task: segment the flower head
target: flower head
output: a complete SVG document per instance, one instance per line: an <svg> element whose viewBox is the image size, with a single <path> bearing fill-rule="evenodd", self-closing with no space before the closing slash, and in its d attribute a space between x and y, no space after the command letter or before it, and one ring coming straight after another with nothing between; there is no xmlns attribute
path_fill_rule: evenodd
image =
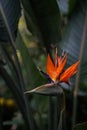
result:
<svg viewBox="0 0 87 130"><path fill-rule="evenodd" d="M65 70L64 68L67 61L67 53L63 52L61 56L58 56L58 53L56 48L56 54L54 60L52 60L50 55L48 54L47 58L46 73L41 70L38 68L41 73L50 81L50 83L42 85L38 87L36 87L36 88L26 92L24 93L34 93L46 95L48 96L48 95L52 96L56 95L55 96L59 94L59 93L63 93L63 89L59 86L58 87L59 83L64 82L68 84L69 84L68 82L69 78L70 78L77 72L77 68L79 64L79 61L78 61L69 67Z"/></svg>
<svg viewBox="0 0 87 130"><path fill-rule="evenodd" d="M68 83L69 78L70 78L77 72L77 68L79 64L79 61L78 61L65 70L64 69L65 65L67 61L67 53L63 52L61 56L58 56L58 53L56 48L56 54L53 62L52 60L49 54L48 53L47 62L46 69L46 73L45 73L42 71L41 71L51 82L56 83L63 82Z"/></svg>

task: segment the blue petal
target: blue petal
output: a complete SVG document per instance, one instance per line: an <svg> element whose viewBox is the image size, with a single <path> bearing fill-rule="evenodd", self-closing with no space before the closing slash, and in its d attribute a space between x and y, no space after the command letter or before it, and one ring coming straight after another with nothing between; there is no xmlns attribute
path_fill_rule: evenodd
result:
<svg viewBox="0 0 87 130"><path fill-rule="evenodd" d="M54 81L50 78L48 74L39 69L39 70L45 78L47 78L50 83L54 83Z"/></svg>

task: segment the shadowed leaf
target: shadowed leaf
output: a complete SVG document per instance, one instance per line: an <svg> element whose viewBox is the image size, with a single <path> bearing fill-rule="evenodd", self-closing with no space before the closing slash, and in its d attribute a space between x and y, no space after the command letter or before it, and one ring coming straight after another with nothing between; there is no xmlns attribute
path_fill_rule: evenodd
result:
<svg viewBox="0 0 87 130"><path fill-rule="evenodd" d="M14 81L10 75L9 74L4 67L0 66L0 76L2 77L6 84L9 88L11 91L18 106L23 116L24 120L26 124L26 127L31 130L33 129L34 130L33 118L30 110L30 106L28 104L27 98L25 96L23 92L23 90L22 92L18 84L15 82ZM27 114L28 113L30 114Z"/></svg>
<svg viewBox="0 0 87 130"><path fill-rule="evenodd" d="M15 39L17 31L19 18L20 18L21 12L20 1L18 0L13 1L15 0L0 0L0 7L1 5L3 9L8 23L10 29L13 37ZM8 42L9 41L8 34L6 30L4 22L1 15L0 16L0 41L3 41Z"/></svg>
<svg viewBox="0 0 87 130"><path fill-rule="evenodd" d="M68 25L65 30L65 32L63 36L63 39L60 44L60 48L65 49L63 50L68 51L69 56L68 57L68 65L72 65L71 64L76 62L78 60L79 56L80 49L81 45L82 38L84 25L85 19L87 15L87 7L86 9L87 2L86 0L82 1L83 0L79 1L78 0L77 9L76 7L68 23ZM80 80L79 79L80 83L79 90L82 90L78 92L80 93L78 94L83 94L84 96L84 93L87 94L87 68L86 70L87 66L87 59L85 58L87 55L87 49L86 51L87 45L87 38L86 36L85 41L84 49L83 53L81 65ZM76 78L72 78L71 82L74 87L75 80L74 79ZM87 34L87 31L86 32Z"/></svg>
<svg viewBox="0 0 87 130"><path fill-rule="evenodd" d="M80 123L76 125L74 130L87 130L87 122L82 122L84 123Z"/></svg>
<svg viewBox="0 0 87 130"><path fill-rule="evenodd" d="M24 8L24 10L26 21L29 31L31 31L32 34L38 37L39 41L42 42L46 45L47 49L49 49L50 44L56 44L59 40L61 36L59 35L61 35L60 30L61 25L60 14L58 6L56 0L31 0L33 1L29 0L21 0Z"/></svg>
<svg viewBox="0 0 87 130"><path fill-rule="evenodd" d="M25 68L24 68L26 72L27 76L28 80L27 78L29 84L28 84L31 88L35 88L33 87L38 86L42 84L46 83L46 81L40 74L31 57L29 54L28 50L24 42L23 41L22 37L21 36L19 31L16 41L17 45L17 46L19 50L22 57L23 63Z"/></svg>
<svg viewBox="0 0 87 130"><path fill-rule="evenodd" d="M69 9L68 5L69 7L68 0L57 0L59 7L60 10L62 14L67 14L68 12L68 7Z"/></svg>

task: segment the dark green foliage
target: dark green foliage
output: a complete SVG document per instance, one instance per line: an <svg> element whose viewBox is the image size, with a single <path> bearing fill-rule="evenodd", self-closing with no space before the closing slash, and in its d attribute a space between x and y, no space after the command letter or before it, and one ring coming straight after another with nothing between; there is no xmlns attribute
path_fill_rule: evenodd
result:
<svg viewBox="0 0 87 130"><path fill-rule="evenodd" d="M84 123L80 123L75 126L75 130L86 130L87 128L87 122L82 122Z"/></svg>
<svg viewBox="0 0 87 130"><path fill-rule="evenodd" d="M21 36L19 32L17 39L16 38L17 44L17 46L20 51L22 58L25 70L26 71L29 83L28 86L29 84L29 88L35 88L33 87L38 86L42 84L46 83L46 80L42 77L34 63L30 55L29 54L28 50L25 45ZM29 60L26 60L27 59ZM30 74L32 75L29 75Z"/></svg>
<svg viewBox="0 0 87 130"><path fill-rule="evenodd" d="M68 25L66 26L62 41L60 43L60 47L65 50L69 53L68 64L69 65L75 62L79 59L80 51L81 46L83 38L82 40L82 38L84 34L83 30L84 28L85 21L87 16L87 7L86 9L87 1L85 0L83 1L78 1L78 3L71 16L68 22ZM87 68L86 70L87 65L87 61L86 57L87 53L86 49L87 47L87 41L85 36L84 43L85 41L84 50L82 56L80 77L78 78L80 78L79 82L80 80L79 88L81 91L79 92L82 92L78 94L81 94L86 93L87 95L87 91L84 90L87 90L87 81L86 83L87 79L86 81L87 77ZM72 80L72 84L73 84L75 80ZM87 36L87 30L85 35Z"/></svg>
<svg viewBox="0 0 87 130"><path fill-rule="evenodd" d="M34 35L38 37L40 43L45 43L43 44L47 47L46 48L48 52L52 43L53 45L59 42L61 35L61 30L60 32L61 25L61 21L59 9L57 5L57 4L56 0L41 0L43 1L37 0L31 0L33 1L28 0L24 1L26 0L21 0L22 2L23 3L25 16L28 28L32 33Z"/></svg>
<svg viewBox="0 0 87 130"><path fill-rule="evenodd" d="M20 1L19 0L15 0L15 5L13 0L0 0L0 4L2 7L4 11L5 15L7 19L8 24L12 34L13 38L15 39L15 38L17 34L18 22L21 15L21 10ZM0 17L0 41L8 42L9 41L8 34L6 30L5 25L3 21L1 14Z"/></svg>
<svg viewBox="0 0 87 130"><path fill-rule="evenodd" d="M63 9L65 9L65 3L67 6L67 13L63 12L61 17L61 8L58 7L60 3L55 0L22 0L18 1L10 0L8 1L0 0L0 76L3 80L6 84L10 90L16 102L19 109L23 116L24 122L25 127L29 130L45 129L54 130L66 130L66 125L67 120L71 121L72 115L68 115L74 108L75 114L74 112L72 130L84 129L83 130L87 129L87 122L74 126L79 121L76 121L76 114L78 108L83 109L80 114L84 113L85 116L87 113L83 104L79 108L80 103L77 104L77 97L78 95L83 96L87 95L87 51L86 52L87 46L87 24L86 20L87 16L87 0L82 0L72 1L74 0L65 1L61 0L61 5L63 5L62 2L65 2ZM71 78L71 83L72 87L69 85L70 90L77 87L76 95L73 95L75 104L72 106L72 93L68 100L69 102L65 104L65 94L61 86L54 86L51 84L46 84L48 83L40 74L31 56L30 55L21 35L21 32L18 32L16 43L14 42L18 26L18 22L20 15L20 9L22 3L24 15L29 32L31 32L33 36L37 37L38 41L40 47L45 47L48 53L49 51L52 55L52 51L57 45L59 54L61 50L68 51L68 59L67 66L68 66L75 62L79 59L81 63L79 72L80 76L76 78L79 80L76 87L75 84L75 76ZM20 63L23 64L24 66L24 70L26 73L29 86L25 86L24 79ZM63 15L67 20L67 25L61 28ZM21 55L22 59L22 63L19 60L16 49L18 49ZM28 93L29 98L28 99L24 93L26 88L30 90L25 93ZM70 110L65 109L65 105L70 106ZM61 40L61 31L62 33L64 28L64 32ZM69 116L66 121L65 114ZM72 124L70 124L69 128L67 127L70 130ZM0 125L0 129L3 128L3 125ZM1 116L0 117L0 123L2 123ZM5 44L9 41L9 45ZM80 54L82 50L84 53ZM14 122L10 122L14 124L16 122L12 121ZM65 84L64 86L65 90L66 88ZM46 113L48 108L48 114ZM77 114L78 118L80 116ZM9 126L9 121L7 123ZM32 95L35 93L36 95ZM49 97L49 101L47 100ZM79 86L79 92L78 90ZM49 103L49 108L48 106ZM77 106L77 110L76 109Z"/></svg>

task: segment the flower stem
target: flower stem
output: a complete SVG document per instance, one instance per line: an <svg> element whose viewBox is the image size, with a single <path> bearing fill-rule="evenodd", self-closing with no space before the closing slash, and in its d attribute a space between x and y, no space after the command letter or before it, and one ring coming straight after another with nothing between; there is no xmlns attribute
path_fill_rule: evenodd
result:
<svg viewBox="0 0 87 130"><path fill-rule="evenodd" d="M49 103L48 116L48 130L53 130L54 128L53 119L54 121L54 104L53 99L50 95L49 98Z"/></svg>

